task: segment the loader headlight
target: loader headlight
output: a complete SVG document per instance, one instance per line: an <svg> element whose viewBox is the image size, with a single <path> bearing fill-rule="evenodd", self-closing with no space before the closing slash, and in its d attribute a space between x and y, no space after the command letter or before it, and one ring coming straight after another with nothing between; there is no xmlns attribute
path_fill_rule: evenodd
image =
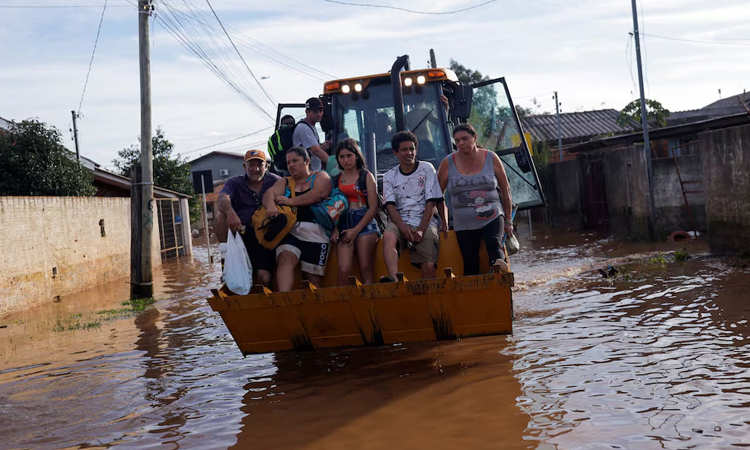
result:
<svg viewBox="0 0 750 450"><path fill-rule="evenodd" d="M413 79L408 77L404 79L404 86L409 87L413 84Z"/></svg>
<svg viewBox="0 0 750 450"><path fill-rule="evenodd" d="M421 85L425 84L426 80L425 76L423 75L419 75L417 78L417 82L420 86Z"/></svg>
<svg viewBox="0 0 750 450"><path fill-rule="evenodd" d="M341 88L342 93L347 94L349 93L351 89L349 85L347 84L343 84Z"/></svg>

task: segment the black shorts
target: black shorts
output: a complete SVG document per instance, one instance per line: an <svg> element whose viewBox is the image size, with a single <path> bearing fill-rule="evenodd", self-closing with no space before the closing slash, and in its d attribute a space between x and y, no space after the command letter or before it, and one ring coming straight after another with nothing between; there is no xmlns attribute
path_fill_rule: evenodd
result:
<svg viewBox="0 0 750 450"><path fill-rule="evenodd" d="M276 250L276 257L284 251L288 251L294 254L300 262L301 271L315 275L324 276L329 252L331 245L330 243L322 243L303 241L290 233L283 238Z"/></svg>
<svg viewBox="0 0 750 450"><path fill-rule="evenodd" d="M259 243L253 231L252 226L248 226L245 233L241 235L249 256L252 265L253 271L264 270L273 273L273 265L275 260L273 251L265 248Z"/></svg>

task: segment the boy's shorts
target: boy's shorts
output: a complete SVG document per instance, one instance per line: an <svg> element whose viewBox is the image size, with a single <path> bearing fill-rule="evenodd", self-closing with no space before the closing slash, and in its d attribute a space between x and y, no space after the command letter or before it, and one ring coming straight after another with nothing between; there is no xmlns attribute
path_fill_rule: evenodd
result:
<svg viewBox="0 0 750 450"><path fill-rule="evenodd" d="M386 226L385 232L390 232L396 235L398 239L398 244L397 249L399 252L404 248L411 244L410 253L411 264L420 268L422 263L432 262L437 266L439 250L439 235L436 227L432 226L428 226L423 235L423 239L419 242L415 244L408 243L403 237L395 223L391 222Z"/></svg>

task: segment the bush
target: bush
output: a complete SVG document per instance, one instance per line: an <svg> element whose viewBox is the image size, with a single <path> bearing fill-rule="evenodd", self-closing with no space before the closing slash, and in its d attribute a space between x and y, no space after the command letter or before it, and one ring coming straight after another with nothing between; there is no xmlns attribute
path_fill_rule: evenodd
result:
<svg viewBox="0 0 750 450"><path fill-rule="evenodd" d="M93 176L90 171L78 164L73 153L63 146L60 132L55 128L33 119L20 122L7 131L0 131L0 195L31 196L93 196L96 191L93 185Z"/></svg>

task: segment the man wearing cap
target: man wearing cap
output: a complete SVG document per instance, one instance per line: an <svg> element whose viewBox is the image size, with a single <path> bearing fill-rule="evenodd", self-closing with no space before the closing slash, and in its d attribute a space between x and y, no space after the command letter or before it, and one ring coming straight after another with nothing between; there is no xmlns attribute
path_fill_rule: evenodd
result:
<svg viewBox="0 0 750 450"><path fill-rule="evenodd" d="M245 174L241 176L236 176L228 179L219 194L217 221L216 226L223 260L226 249L227 229L238 232L244 224L245 232L241 235L247 249L253 269L255 283L270 286L272 271L273 273L274 252L266 249L259 244L253 231L252 222L253 213L262 205L262 197L266 190L279 180L278 176L266 171L267 164L265 151L260 150L250 150L246 152L243 165Z"/></svg>
<svg viewBox="0 0 750 450"><path fill-rule="evenodd" d="M313 172L322 170L323 165L321 161L327 162L329 156L327 152L330 146L330 141L327 140L321 145L318 139L318 133L314 125L322 120L324 110L322 101L318 97L314 97L307 100L305 104L306 117L298 124L294 131L292 140L294 146L298 146L306 149L311 153L310 168Z"/></svg>

